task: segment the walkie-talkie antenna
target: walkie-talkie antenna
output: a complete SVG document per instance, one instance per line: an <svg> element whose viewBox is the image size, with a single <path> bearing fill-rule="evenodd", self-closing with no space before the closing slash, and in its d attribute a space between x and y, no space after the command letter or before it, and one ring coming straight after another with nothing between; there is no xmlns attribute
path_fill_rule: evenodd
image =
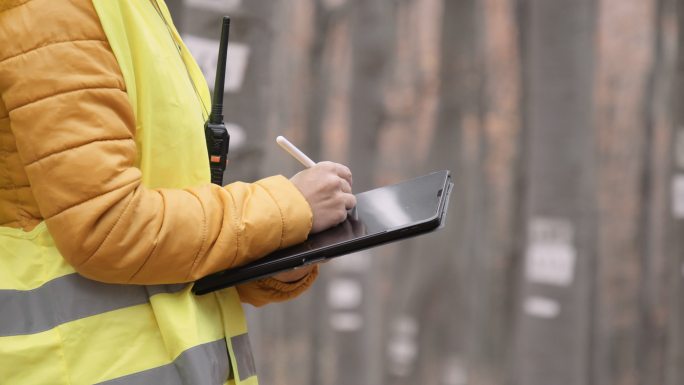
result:
<svg viewBox="0 0 684 385"><path fill-rule="evenodd" d="M205 124L205 135L209 158L211 177L212 183L222 185L223 175L226 167L230 137L223 121L223 103L225 76L226 72L227 50L229 37L230 17L224 17L222 25L216 73L211 112L207 122Z"/></svg>
<svg viewBox="0 0 684 385"><path fill-rule="evenodd" d="M219 49L214 88L212 103L211 114L209 119L212 124L219 124L223 122L223 105L224 89L226 69L227 59L227 49L229 37L230 22L230 18L224 15L222 26Z"/></svg>

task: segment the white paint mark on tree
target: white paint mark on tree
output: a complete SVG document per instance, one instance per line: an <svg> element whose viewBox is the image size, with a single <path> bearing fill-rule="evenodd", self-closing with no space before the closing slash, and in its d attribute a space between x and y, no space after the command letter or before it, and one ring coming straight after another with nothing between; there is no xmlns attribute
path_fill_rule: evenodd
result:
<svg viewBox="0 0 684 385"><path fill-rule="evenodd" d="M524 310L526 314L536 317L548 319L556 318L560 313L560 305L557 301L544 297L534 296L526 299L524 303Z"/></svg>
<svg viewBox="0 0 684 385"><path fill-rule="evenodd" d="M345 278L335 278L330 281L328 288L328 301L331 308L336 309L345 309L347 310L357 308L362 303L362 291L361 284L356 280Z"/></svg>
<svg viewBox="0 0 684 385"><path fill-rule="evenodd" d="M197 62L205 77L210 88L213 89L215 79L219 45L218 40L209 39L192 35L184 35L183 40ZM224 86L226 92L236 92L241 89L246 72L250 51L249 46L239 43L229 43L227 60L226 75Z"/></svg>
<svg viewBox="0 0 684 385"><path fill-rule="evenodd" d="M352 332L360 330L363 326L363 320L361 316L357 313L351 312L343 312L339 313L331 314L330 320L331 326L334 330L344 332Z"/></svg>
<svg viewBox="0 0 684 385"><path fill-rule="evenodd" d="M389 362L389 371L393 374L401 377L409 375L415 363L418 353L417 337L418 329L418 324L414 317L403 315L394 320L390 331L390 335L387 347L387 351Z"/></svg>
<svg viewBox="0 0 684 385"><path fill-rule="evenodd" d="M241 5L242 1L240 0L185 0L186 5L194 8L222 12L230 12L236 10Z"/></svg>
<svg viewBox="0 0 684 385"><path fill-rule="evenodd" d="M568 220L545 218L534 218L530 225L529 241L526 253L526 278L532 282L561 286L569 286L573 281L576 256L576 250L573 243L573 230L572 225Z"/></svg>

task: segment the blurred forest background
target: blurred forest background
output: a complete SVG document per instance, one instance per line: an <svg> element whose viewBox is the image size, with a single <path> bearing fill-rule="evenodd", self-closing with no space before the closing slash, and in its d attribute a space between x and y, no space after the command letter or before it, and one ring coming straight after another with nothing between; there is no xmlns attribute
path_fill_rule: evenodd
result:
<svg viewBox="0 0 684 385"><path fill-rule="evenodd" d="M231 163L225 181L252 181L271 174L293 175L301 167L274 144L275 136L284 134L314 159L347 163L353 172L356 192L441 169L451 169L456 183L445 230L335 260L323 266L321 277L309 292L292 302L247 310L261 384L371 385L380 384L495 385L684 385L684 136L682 23L684 8L675 0L167 0L178 27L212 83L221 15L231 15L232 24L225 111L232 133Z"/></svg>

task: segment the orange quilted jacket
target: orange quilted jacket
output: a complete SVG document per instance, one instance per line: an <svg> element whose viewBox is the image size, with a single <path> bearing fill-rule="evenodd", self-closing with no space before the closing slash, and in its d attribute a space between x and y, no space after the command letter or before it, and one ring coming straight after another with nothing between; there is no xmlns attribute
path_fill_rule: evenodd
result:
<svg viewBox="0 0 684 385"><path fill-rule="evenodd" d="M216 271L247 263L276 249L304 241L310 229L312 214L306 200L286 178L275 176L252 184L235 183L223 188L211 184L189 189L148 189L141 184L141 172L136 166L135 120L120 69L90 1L20 0L0 0L0 225L30 230L44 220L63 257L80 273L95 280L118 283L152 284L188 282ZM305 290L315 278L315 270L307 278L294 284L285 284L273 279L265 279L237 287L242 300L257 305L290 298Z"/></svg>

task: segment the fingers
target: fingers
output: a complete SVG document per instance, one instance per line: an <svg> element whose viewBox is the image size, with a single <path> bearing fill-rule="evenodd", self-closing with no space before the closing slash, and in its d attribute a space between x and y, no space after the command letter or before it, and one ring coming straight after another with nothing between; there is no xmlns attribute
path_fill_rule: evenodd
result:
<svg viewBox="0 0 684 385"><path fill-rule="evenodd" d="M352 193L352 188L349 180L344 178L340 175L339 183L339 187L342 192L342 200L344 203L346 211L352 208L356 205L356 197ZM349 176L351 178L351 172Z"/></svg>
<svg viewBox="0 0 684 385"><path fill-rule="evenodd" d="M347 180L340 178L340 188L342 191L342 192L350 194L352 193L352 189L351 186Z"/></svg>
<svg viewBox="0 0 684 385"><path fill-rule="evenodd" d="M345 180L351 185L353 184L352 174L350 169L348 167L341 164L327 161L324 161L316 164L329 169L335 173L336 175Z"/></svg>
<svg viewBox="0 0 684 385"><path fill-rule="evenodd" d="M352 194L351 179L351 171L347 167L340 164L334 163L335 169L340 179L340 188L343 193L342 198L346 210L352 209L356 204L356 197ZM346 219L346 212L345 217Z"/></svg>
<svg viewBox="0 0 684 385"><path fill-rule="evenodd" d="M352 174L349 168L345 166L340 164L336 164L336 168L335 170L337 173L337 175L344 179L346 181L347 181L350 186L353 184L352 178Z"/></svg>
<svg viewBox="0 0 684 385"><path fill-rule="evenodd" d="M349 210L356 206L356 197L352 194L345 193L344 195L343 193L343 199L345 206L345 210Z"/></svg>
<svg viewBox="0 0 684 385"><path fill-rule="evenodd" d="M348 214L346 210L340 210L337 215L336 225L338 225L344 222L347 218Z"/></svg>

